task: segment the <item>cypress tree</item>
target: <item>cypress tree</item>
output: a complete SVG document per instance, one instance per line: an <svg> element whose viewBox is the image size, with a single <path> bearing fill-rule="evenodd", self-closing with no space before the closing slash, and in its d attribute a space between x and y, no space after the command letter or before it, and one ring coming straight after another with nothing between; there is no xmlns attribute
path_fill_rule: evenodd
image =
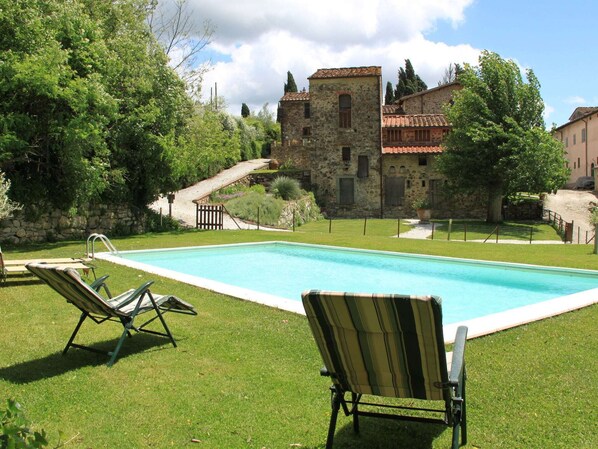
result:
<svg viewBox="0 0 598 449"><path fill-rule="evenodd" d="M284 93L293 92L298 92L298 89L296 83L292 74L289 70L287 73L287 83L284 84Z"/></svg>
<svg viewBox="0 0 598 449"><path fill-rule="evenodd" d="M241 116L244 118L246 118L250 116L250 110L246 103L242 103L241 112Z"/></svg>
<svg viewBox="0 0 598 449"><path fill-rule="evenodd" d="M398 82L395 93L395 100L397 100L404 96L427 90L427 84L416 74L412 64L409 59L405 59L405 68L400 67L398 71Z"/></svg>
<svg viewBox="0 0 598 449"><path fill-rule="evenodd" d="M394 96L394 91L392 83L389 81L386 86L385 99L385 104L388 105L393 104L395 99Z"/></svg>

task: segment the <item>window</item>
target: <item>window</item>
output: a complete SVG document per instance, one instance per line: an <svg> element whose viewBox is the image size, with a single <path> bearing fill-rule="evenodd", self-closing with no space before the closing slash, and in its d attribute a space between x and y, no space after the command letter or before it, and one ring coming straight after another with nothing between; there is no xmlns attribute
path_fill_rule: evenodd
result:
<svg viewBox="0 0 598 449"><path fill-rule="evenodd" d="M586 141L586 129L582 129L581 134L581 141L582 143Z"/></svg>
<svg viewBox="0 0 598 449"><path fill-rule="evenodd" d="M573 145L576 145L576 134L573 134Z"/></svg>
<svg viewBox="0 0 598 449"><path fill-rule="evenodd" d="M418 158L418 165L421 166L427 166L427 156L425 155L420 155Z"/></svg>
<svg viewBox="0 0 598 449"><path fill-rule="evenodd" d="M580 159L578 156L577 167L580 168L581 166Z"/></svg>
<svg viewBox="0 0 598 449"><path fill-rule="evenodd" d="M351 158L351 151L350 147L342 147L342 161L345 162L350 162Z"/></svg>
<svg viewBox="0 0 598 449"><path fill-rule="evenodd" d="M393 142L391 143L397 142L401 142L402 138L402 134L400 129L392 128L388 128L384 131L386 131L386 138L387 142Z"/></svg>
<svg viewBox="0 0 598 449"><path fill-rule="evenodd" d="M339 205L352 205L354 202L354 178L339 178Z"/></svg>
<svg viewBox="0 0 598 449"><path fill-rule="evenodd" d="M360 178L365 178L369 176L369 160L368 156L361 155L359 156L358 157L358 168L357 177Z"/></svg>
<svg viewBox="0 0 598 449"><path fill-rule="evenodd" d="M425 188L426 186L426 182L427 181L423 180L421 182L421 187Z"/></svg>
<svg viewBox="0 0 598 449"><path fill-rule="evenodd" d="M302 135L305 137L311 136L311 127L304 127L302 131Z"/></svg>
<svg viewBox="0 0 598 449"><path fill-rule="evenodd" d="M310 118L311 114L310 107L310 103L304 103L304 118Z"/></svg>
<svg viewBox="0 0 598 449"><path fill-rule="evenodd" d="M566 137L565 140L565 147L568 147L568 137Z"/></svg>
<svg viewBox="0 0 598 449"><path fill-rule="evenodd" d="M343 94L339 96L339 128L351 128L351 96L347 94Z"/></svg>
<svg viewBox="0 0 598 449"><path fill-rule="evenodd" d="M426 142L431 140L430 130L428 129L425 129L421 130L415 130L415 141L422 142Z"/></svg>

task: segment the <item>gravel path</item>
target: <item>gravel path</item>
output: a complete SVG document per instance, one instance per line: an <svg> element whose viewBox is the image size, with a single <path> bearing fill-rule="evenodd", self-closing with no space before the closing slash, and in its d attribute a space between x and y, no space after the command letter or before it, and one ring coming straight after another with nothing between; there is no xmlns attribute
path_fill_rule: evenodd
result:
<svg viewBox="0 0 598 449"><path fill-rule="evenodd" d="M234 166L221 172L213 177L176 192L174 201L172 205L172 216L186 226L195 227L196 223L196 206L193 200L202 198L246 176L254 170L268 167L269 159L257 159L255 160L245 161L241 162ZM256 229L255 225L245 223L236 218L236 223L231 217L225 214L224 219L224 229ZM158 213L161 209L163 215L168 215L169 211L169 205L166 197L162 197L149 206ZM268 229L261 226L260 229Z"/></svg>
<svg viewBox="0 0 598 449"><path fill-rule="evenodd" d="M566 222L574 222L575 233L577 233L577 227L583 234L587 231L593 231L593 226L589 223L590 208L598 204L598 198L595 191L569 190L563 189L554 194L548 195L545 201L545 208L561 215Z"/></svg>

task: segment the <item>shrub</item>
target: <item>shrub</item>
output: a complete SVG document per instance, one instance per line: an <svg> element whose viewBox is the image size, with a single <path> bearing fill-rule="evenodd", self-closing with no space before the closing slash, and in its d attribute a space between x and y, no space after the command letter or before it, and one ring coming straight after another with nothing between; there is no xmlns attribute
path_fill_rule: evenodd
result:
<svg viewBox="0 0 598 449"><path fill-rule="evenodd" d="M47 437L45 431L38 432L30 430L30 423L25 416L21 405L14 400L10 399L7 402L7 408L0 417L0 448L29 449L45 448L48 444Z"/></svg>
<svg viewBox="0 0 598 449"><path fill-rule="evenodd" d="M0 172L0 220L1 220L12 215L13 212L21 209L21 205L12 201L8 197L8 191L11 185L9 180L5 179L4 173Z"/></svg>
<svg viewBox="0 0 598 449"><path fill-rule="evenodd" d="M284 176L278 176L272 183L271 188L271 192L276 196L281 198L286 201L298 199L301 195L301 189L298 181L294 179Z"/></svg>
<svg viewBox="0 0 598 449"><path fill-rule="evenodd" d="M242 197L234 198L226 203L227 211L232 215L241 219L254 222L258 222L258 208L259 210L259 218L260 224L273 226L277 224L284 204L283 200L255 192L250 192Z"/></svg>

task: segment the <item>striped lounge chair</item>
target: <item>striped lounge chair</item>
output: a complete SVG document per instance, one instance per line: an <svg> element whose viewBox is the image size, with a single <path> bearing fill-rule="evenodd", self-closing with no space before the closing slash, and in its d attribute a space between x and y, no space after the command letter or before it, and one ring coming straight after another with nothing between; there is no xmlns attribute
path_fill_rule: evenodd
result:
<svg viewBox="0 0 598 449"><path fill-rule="evenodd" d="M359 416L372 416L442 424L453 428L452 449L459 448L459 433L461 429L461 443L466 444L465 369L464 353L467 327L458 327L453 353L445 353L440 299L434 296L420 297L413 296L340 293L313 290L302 294L303 303L311 329L325 365L320 374L332 377L332 410L326 448L332 447L338 413L341 406L346 416L352 415L355 433L359 431ZM406 405L399 401L381 400L379 397L410 399ZM383 412L378 402L383 402Z"/></svg>
<svg viewBox="0 0 598 449"><path fill-rule="evenodd" d="M193 315L197 315L192 305L172 295L159 295L151 292L150 287L154 282L146 282L138 288L129 290L113 298L106 283L106 275L89 284L84 282L78 272L70 267L55 266L41 263L28 263L26 268L40 278L82 312L81 316L63 352L65 354L72 347L105 354L111 357L107 366L113 366L126 336L131 336L130 331L144 332L167 337L175 348L176 343L163 317L166 312L174 312ZM74 343L75 337L83 323L88 318L98 324L110 321L119 322L123 327L123 332L114 350L106 352L93 348ZM134 323L138 315L151 311L155 312L152 317L140 325ZM164 333L144 328L158 318L164 329ZM101 296L99 292L103 288L108 298Z"/></svg>

